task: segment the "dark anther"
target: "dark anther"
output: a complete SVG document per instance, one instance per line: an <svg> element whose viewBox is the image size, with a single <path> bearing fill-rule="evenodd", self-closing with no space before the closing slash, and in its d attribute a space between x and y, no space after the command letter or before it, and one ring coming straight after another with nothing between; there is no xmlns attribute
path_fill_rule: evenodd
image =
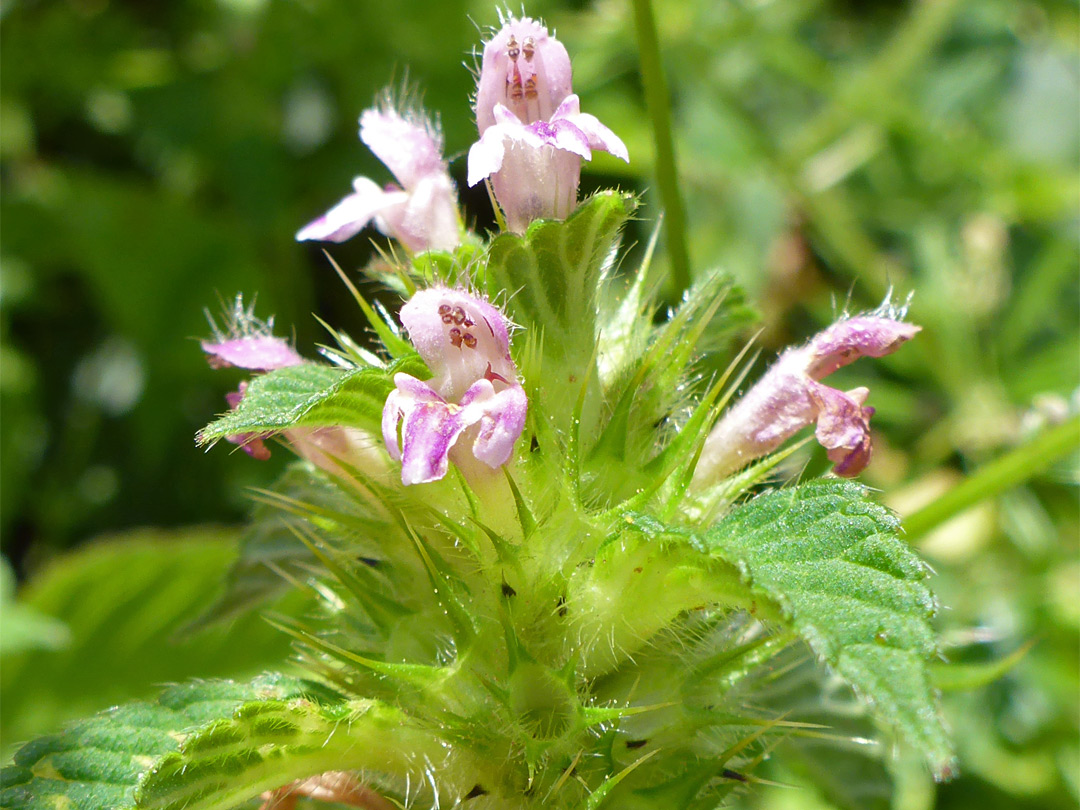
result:
<svg viewBox="0 0 1080 810"><path fill-rule="evenodd" d="M470 333L465 333L462 338L462 340L466 347L473 349L477 346L477 338Z"/></svg>
<svg viewBox="0 0 1080 810"><path fill-rule="evenodd" d="M458 328L454 327L449 330L449 335L452 345L456 347L460 347L462 342L462 333Z"/></svg>
<svg viewBox="0 0 1080 810"><path fill-rule="evenodd" d="M452 314L454 323L460 326L466 319L466 315L464 310L460 307L454 307Z"/></svg>
<svg viewBox="0 0 1080 810"><path fill-rule="evenodd" d="M721 774L723 778L729 779L741 782L748 782L749 780L747 776L729 769L724 769Z"/></svg>
<svg viewBox="0 0 1080 810"><path fill-rule="evenodd" d="M467 799L475 798L480 796L487 795L488 791L485 790L480 784L476 784L469 792L464 798Z"/></svg>
<svg viewBox="0 0 1080 810"><path fill-rule="evenodd" d="M636 739L627 741L626 746L629 749L637 749L642 747L646 745L648 741L645 739Z"/></svg>
<svg viewBox="0 0 1080 810"><path fill-rule="evenodd" d="M531 61L535 51L535 45L533 37L527 37L523 43L522 49L527 61Z"/></svg>
<svg viewBox="0 0 1080 810"><path fill-rule="evenodd" d="M515 37L511 36L508 41L507 46L507 54L511 61L516 61L518 59L520 51ZM526 43L530 42L527 38Z"/></svg>
<svg viewBox="0 0 1080 810"><path fill-rule="evenodd" d="M514 588L504 581L501 586L502 595L508 598L512 597L516 595L516 591Z"/></svg>

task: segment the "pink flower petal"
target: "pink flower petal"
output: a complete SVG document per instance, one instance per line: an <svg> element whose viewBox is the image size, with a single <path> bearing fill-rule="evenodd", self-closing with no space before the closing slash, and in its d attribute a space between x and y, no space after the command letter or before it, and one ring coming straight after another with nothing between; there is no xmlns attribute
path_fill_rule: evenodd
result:
<svg viewBox="0 0 1080 810"><path fill-rule="evenodd" d="M480 429L473 445L473 455L494 469L506 463L511 457L514 445L522 433L526 418L528 401L523 389L519 386L512 386L496 394L486 403L479 421ZM475 387L487 382L487 380L476 382Z"/></svg>
<svg viewBox="0 0 1080 810"><path fill-rule="evenodd" d="M827 456L835 463L834 472L841 477L852 477L863 471L869 462L872 450L869 420L875 410L862 407L869 392L868 388L860 388L844 393L820 384L812 384L809 393L817 408L817 424L815 436L820 444L828 450Z"/></svg>
<svg viewBox="0 0 1080 810"><path fill-rule="evenodd" d="M385 191L367 177L358 177L353 180L354 193L347 196L325 214L308 224L296 234L296 241L318 240L319 241L344 242L359 232L381 211L393 205L407 202L408 194L401 190Z"/></svg>
<svg viewBox="0 0 1080 810"><path fill-rule="evenodd" d="M285 339L266 334L254 334L222 340L218 342L202 341L201 346L213 368L236 367L259 371L267 371L299 364L305 361Z"/></svg>
<svg viewBox="0 0 1080 810"><path fill-rule="evenodd" d="M502 380L506 384L515 384L517 372L509 353L509 337L507 321L499 310L487 302L462 290L435 287L419 291L402 307L400 318L413 344L435 376L431 382L440 395L448 401L458 401L475 381L486 378Z"/></svg>
<svg viewBox="0 0 1080 810"><path fill-rule="evenodd" d="M559 103L571 92L572 71L569 56L564 46L535 20L510 16L492 39L485 44L477 90L475 109L478 129L481 134L496 122L495 109L499 103L510 109L524 123L550 119Z"/></svg>
<svg viewBox="0 0 1080 810"><path fill-rule="evenodd" d="M422 178L436 174L446 174L446 168L442 156L442 137L430 122L415 116L406 117L394 109L386 107L369 109L362 114L360 120L360 139L391 171L403 187L410 190L418 184Z"/></svg>

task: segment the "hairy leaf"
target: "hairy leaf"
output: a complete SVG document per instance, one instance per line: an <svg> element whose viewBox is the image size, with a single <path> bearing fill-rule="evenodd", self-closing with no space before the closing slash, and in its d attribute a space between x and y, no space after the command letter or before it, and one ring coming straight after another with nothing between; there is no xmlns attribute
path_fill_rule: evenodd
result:
<svg viewBox="0 0 1080 810"><path fill-rule="evenodd" d="M240 716L258 701L282 701L300 697L308 691L302 682L269 674L246 684L223 681L197 682L167 689L154 702L127 704L78 723L59 734L38 738L16 751L13 765L0 771L0 806L14 810L50 810L61 806L73 810L98 810L135 807L136 787L149 771L158 769L168 756L192 744L191 729L225 718Z"/></svg>
<svg viewBox="0 0 1080 810"><path fill-rule="evenodd" d="M247 433L272 433L295 427L341 426L362 428L374 432L379 430L383 405L393 386L393 375L398 372L406 372L423 378L429 376L423 363L415 355L399 361L386 369L373 367L349 369L310 363L279 369L254 378L248 385L243 399L237 408L216 420L199 433L197 439L200 444L208 444L228 436Z"/></svg>
<svg viewBox="0 0 1080 810"><path fill-rule="evenodd" d="M737 566L755 589L781 606L788 620L821 658L871 703L878 717L897 729L900 735L923 752L938 779L949 778L955 768L951 745L940 718L937 696L930 682L927 661L937 650L930 622L936 603L924 583L927 568L899 537L900 523L892 513L868 499L866 488L851 482L823 479L792 488L763 495L735 510L703 535L708 550Z"/></svg>

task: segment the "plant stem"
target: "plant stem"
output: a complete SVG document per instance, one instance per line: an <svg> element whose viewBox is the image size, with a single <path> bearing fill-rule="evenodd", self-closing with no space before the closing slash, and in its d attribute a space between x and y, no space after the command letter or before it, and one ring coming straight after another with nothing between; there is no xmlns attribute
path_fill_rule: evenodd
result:
<svg viewBox="0 0 1080 810"><path fill-rule="evenodd" d="M981 501L999 494L1025 481L1060 458L1080 448L1080 416L1074 416L1065 422L1045 431L1036 438L984 466L980 470L936 500L903 520L908 540L916 539L947 520Z"/></svg>
<svg viewBox="0 0 1080 810"><path fill-rule="evenodd" d="M670 260L672 285L677 299L691 285L690 264L686 235L686 221L685 210L679 188L670 109L670 99L662 67L655 19L650 0L633 0L636 33L639 51L640 71L648 114L651 119L656 156L656 172L658 188L665 214L667 228L666 241Z"/></svg>

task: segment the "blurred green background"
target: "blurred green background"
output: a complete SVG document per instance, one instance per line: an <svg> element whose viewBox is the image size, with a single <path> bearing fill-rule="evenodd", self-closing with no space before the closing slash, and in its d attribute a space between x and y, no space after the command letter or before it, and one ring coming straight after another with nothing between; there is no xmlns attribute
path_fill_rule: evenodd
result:
<svg viewBox="0 0 1080 810"><path fill-rule="evenodd" d="M6 1L0 5L0 518L4 559L0 684L5 757L17 741L174 679L253 672L285 657L288 645L254 616L191 638L176 631L215 595L250 503L248 487L268 485L282 470L285 452L262 464L226 447L197 451L193 433L219 411L238 376L208 370L195 339L209 333L203 311L242 291L311 357L325 336L311 313L359 337L359 316L317 246L294 243L295 230L343 196L354 173L389 181L389 174L356 139L356 117L384 87L410 80L440 116L470 222L492 226L486 193L464 190L464 154L475 137L470 108L472 49L498 17L491 3L419 0L385 3L336 0L198 0L150 3L110 0ZM893 286L925 331L898 355L838 373L836 386L870 385L877 432L875 461L863 478L904 514L932 500L973 470L1077 409L1080 362L1078 180L1080 165L1080 11L1073 1L929 0L896 3L865 0L659 0L655 6L670 89L692 265L727 268L748 290L762 313L764 357L826 325L839 310L874 307ZM903 807L1075 808L1080 780L1080 534L1075 457L917 541L936 571L950 658L974 662L1000 658L1034 639L1033 651L988 689L946 696L965 774L938 791L914 773L897 801ZM626 243L644 243L659 212L629 1L528 4L568 44L583 105L627 141L631 165L601 155L586 169L585 189L615 184L643 194L642 214ZM769 807L829 807L812 789L760 793ZM369 231L332 252L347 270L365 265L373 251ZM824 460L808 448L793 469L825 470Z"/></svg>

